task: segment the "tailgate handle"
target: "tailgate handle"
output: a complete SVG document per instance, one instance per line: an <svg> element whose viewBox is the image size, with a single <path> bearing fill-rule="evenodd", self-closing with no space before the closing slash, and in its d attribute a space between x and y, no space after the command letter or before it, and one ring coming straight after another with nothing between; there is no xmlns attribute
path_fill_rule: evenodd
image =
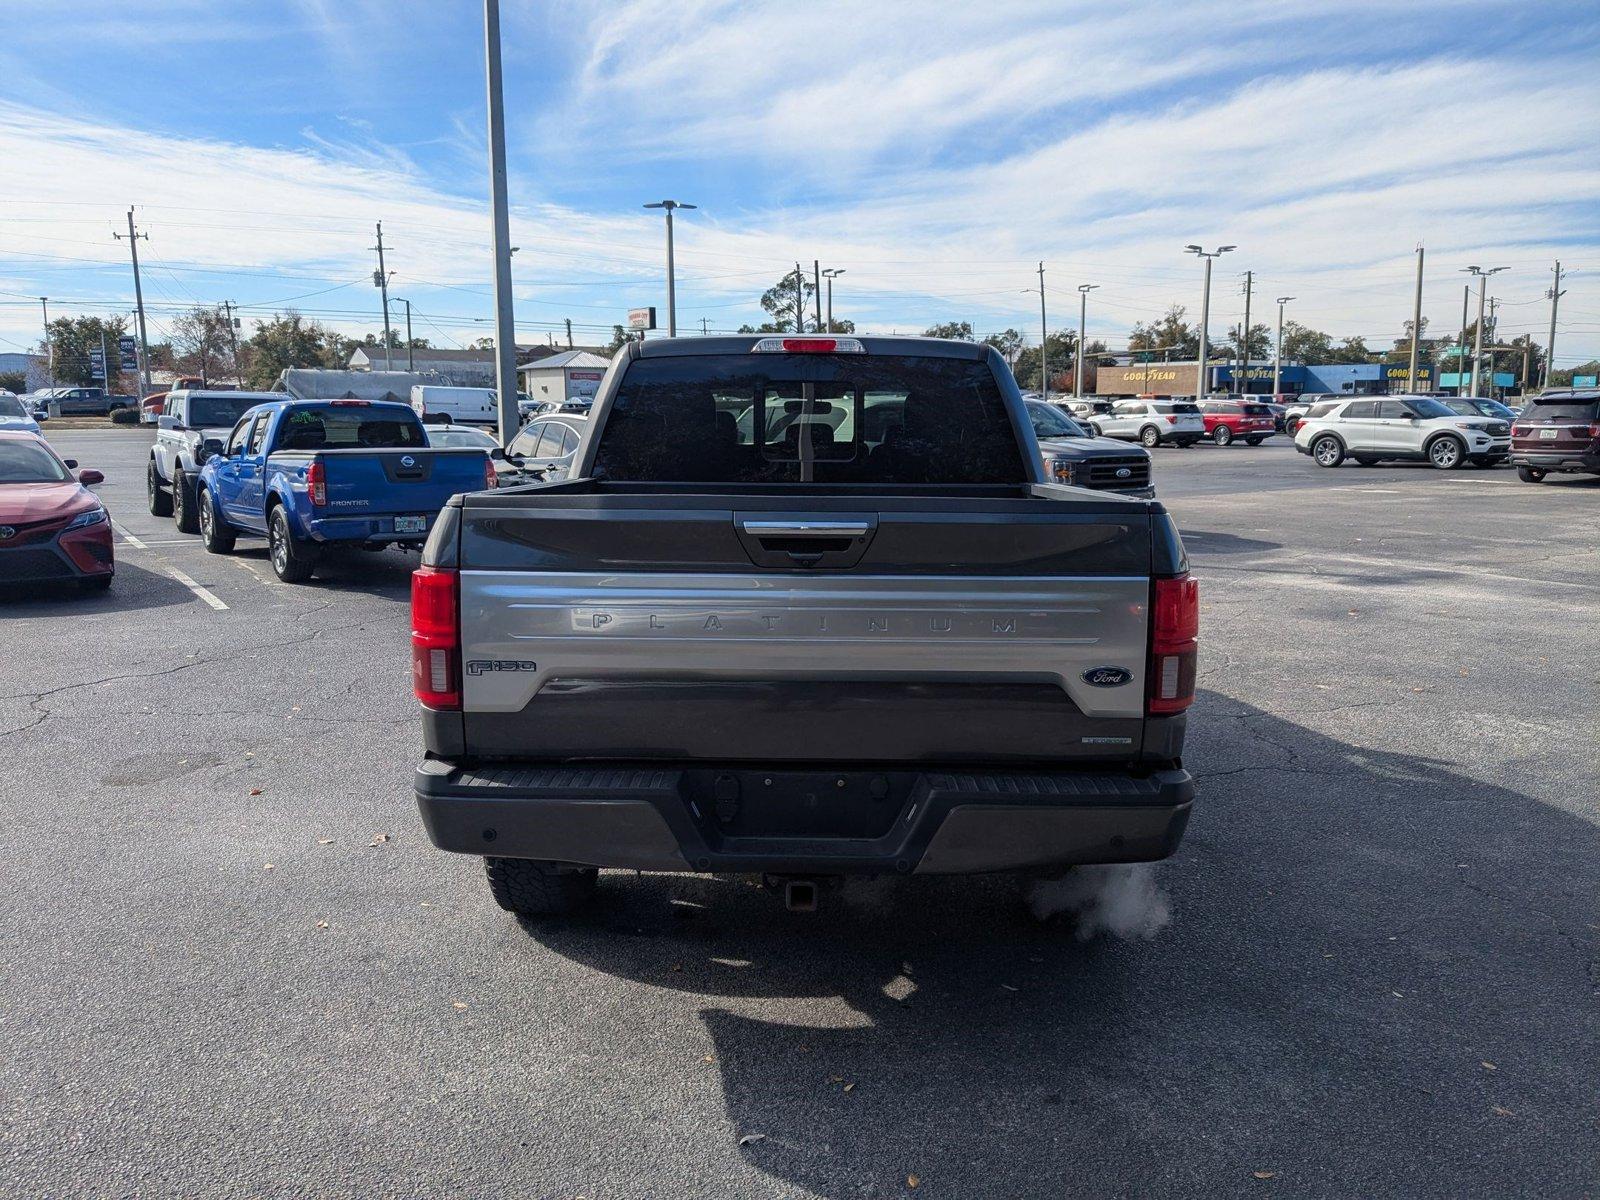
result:
<svg viewBox="0 0 1600 1200"><path fill-rule="evenodd" d="M862 537L871 529L869 523L860 521L794 521L746 520L741 523L745 533L759 537L786 538L817 538L832 539Z"/></svg>

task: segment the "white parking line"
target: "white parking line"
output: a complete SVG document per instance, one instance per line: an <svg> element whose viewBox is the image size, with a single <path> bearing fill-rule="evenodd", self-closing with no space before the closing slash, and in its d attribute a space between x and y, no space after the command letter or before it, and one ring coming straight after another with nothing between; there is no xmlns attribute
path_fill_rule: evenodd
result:
<svg viewBox="0 0 1600 1200"><path fill-rule="evenodd" d="M121 535L123 539L136 548L141 549L147 549L148 545L144 542L132 534L119 523L112 521L113 528Z"/></svg>
<svg viewBox="0 0 1600 1200"><path fill-rule="evenodd" d="M175 579L182 584L198 597L214 609L221 611L227 611L229 606L212 592L175 567L167 566L166 570Z"/></svg>

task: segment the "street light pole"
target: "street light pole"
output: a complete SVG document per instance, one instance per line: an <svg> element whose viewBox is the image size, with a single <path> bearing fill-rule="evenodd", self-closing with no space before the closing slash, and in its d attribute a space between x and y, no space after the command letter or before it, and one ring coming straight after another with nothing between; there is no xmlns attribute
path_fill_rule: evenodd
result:
<svg viewBox="0 0 1600 1200"><path fill-rule="evenodd" d="M1077 287L1080 294L1080 321L1074 387L1074 399L1081 399L1083 392L1084 363L1086 324L1086 304L1088 292L1095 289L1100 285L1082 284Z"/></svg>
<svg viewBox="0 0 1600 1200"><path fill-rule="evenodd" d="M1419 375L1419 363L1423 282L1424 274L1424 247L1419 244L1417 248L1417 259L1411 343L1408 369L1407 390L1413 392L1418 391Z"/></svg>
<svg viewBox="0 0 1600 1200"><path fill-rule="evenodd" d="M1185 249L1205 260L1202 304L1198 343L1197 384L1196 400L1201 399L1209 392L1208 365L1208 349L1209 296L1212 270L1212 260L1237 248L1233 245L1220 246L1215 251L1207 252L1200 245L1189 244Z"/></svg>
<svg viewBox="0 0 1600 1200"><path fill-rule="evenodd" d="M1486 296L1486 281L1490 275L1509 269L1505 267L1496 267L1485 270L1475 265L1462 269L1479 280L1479 291L1476 328L1474 337L1473 358L1470 395L1474 398L1478 398L1480 394L1480 368Z"/></svg>
<svg viewBox="0 0 1600 1200"><path fill-rule="evenodd" d="M1042 396L1045 401L1049 401L1048 339L1044 277L1045 273L1045 264L1041 261L1038 266L1041 325L1041 368Z"/></svg>
<svg viewBox="0 0 1600 1200"><path fill-rule="evenodd" d="M407 371L411 373L414 369L414 354L412 330L411 302L407 299L397 297L392 299L391 303L404 303L406 311L406 338L407 360Z"/></svg>
<svg viewBox="0 0 1600 1200"><path fill-rule="evenodd" d="M675 272L673 214L675 209L693 210L698 206L669 199L644 205L645 209L661 209L665 211L666 229L667 280L668 305L668 337L676 337Z"/></svg>
<svg viewBox="0 0 1600 1200"><path fill-rule="evenodd" d="M43 315L44 344L47 352L47 373L48 381L52 386L55 382L54 369L54 347L49 328L48 303L48 297L40 296Z"/></svg>
<svg viewBox="0 0 1600 1200"><path fill-rule="evenodd" d="M517 403L516 350L511 269L499 11L498 0L485 0L485 35L489 157L492 207L492 246L495 280L495 340L499 430L502 445L509 443L519 429L519 413Z"/></svg>
<svg viewBox="0 0 1600 1200"><path fill-rule="evenodd" d="M1296 298L1291 296L1279 296L1276 301L1278 309L1276 337L1276 345L1274 357L1273 390L1273 400L1276 404L1281 393L1281 372L1284 314L1284 304Z"/></svg>
<svg viewBox="0 0 1600 1200"><path fill-rule="evenodd" d="M1247 271L1245 275L1244 294L1245 298L1244 317L1240 347L1242 366L1238 373L1240 385L1238 389L1241 394L1247 394L1249 390L1249 360L1250 317L1253 288L1253 271Z"/></svg>

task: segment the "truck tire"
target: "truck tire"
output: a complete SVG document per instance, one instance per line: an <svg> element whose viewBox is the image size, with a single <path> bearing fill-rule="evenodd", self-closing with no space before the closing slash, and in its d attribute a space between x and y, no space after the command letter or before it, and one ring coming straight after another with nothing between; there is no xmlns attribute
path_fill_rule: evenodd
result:
<svg viewBox="0 0 1600 1200"><path fill-rule="evenodd" d="M171 515L173 510L173 498L161 490L160 479L153 457L147 466L147 496L149 512L153 515L163 517Z"/></svg>
<svg viewBox="0 0 1600 1200"><path fill-rule="evenodd" d="M1453 435L1444 435L1435 439L1428 447L1427 452L1430 463L1438 470L1453 470L1462 466L1466 458L1466 448L1463 442Z"/></svg>
<svg viewBox="0 0 1600 1200"><path fill-rule="evenodd" d="M1160 431L1154 426L1145 426L1139 432L1139 442L1148 449L1153 449L1159 446L1161 441Z"/></svg>
<svg viewBox="0 0 1600 1200"><path fill-rule="evenodd" d="M574 867L534 860L486 857L484 863L492 897L503 910L525 917L553 916L570 913L585 905L593 898L597 885L598 870L592 868Z"/></svg>
<svg viewBox="0 0 1600 1200"><path fill-rule="evenodd" d="M316 549L293 536L287 514L280 504L271 509L268 520L269 557L275 573L285 583L303 583L312 576L317 560Z"/></svg>
<svg viewBox="0 0 1600 1200"><path fill-rule="evenodd" d="M199 533L200 529L193 485L185 473L180 470L175 475L172 486L171 509L178 532L189 534Z"/></svg>
<svg viewBox="0 0 1600 1200"><path fill-rule="evenodd" d="M207 489L197 487L195 499L202 542L207 552L215 554L229 554L233 552L236 542L236 534L226 523L216 508L214 497Z"/></svg>
<svg viewBox="0 0 1600 1200"><path fill-rule="evenodd" d="M1310 446L1311 456L1318 466L1326 468L1335 468L1341 465L1345 456L1344 446L1336 436L1324 435L1315 439Z"/></svg>
<svg viewBox="0 0 1600 1200"><path fill-rule="evenodd" d="M1542 469L1518 466L1517 470L1519 479L1526 483L1542 483L1546 478L1547 472Z"/></svg>
<svg viewBox="0 0 1600 1200"><path fill-rule="evenodd" d="M1225 425L1217 425L1212 432L1212 439L1218 447L1227 447L1234 439L1231 429Z"/></svg>

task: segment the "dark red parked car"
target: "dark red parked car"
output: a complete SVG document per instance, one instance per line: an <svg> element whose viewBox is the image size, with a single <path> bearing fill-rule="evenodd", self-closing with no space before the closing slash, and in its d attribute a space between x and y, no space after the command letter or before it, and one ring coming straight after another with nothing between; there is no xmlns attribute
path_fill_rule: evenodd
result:
<svg viewBox="0 0 1600 1200"><path fill-rule="evenodd" d="M1563 389L1534 396L1514 420L1509 460L1524 482L1542 482L1550 472L1600 474L1600 389Z"/></svg>
<svg viewBox="0 0 1600 1200"><path fill-rule="evenodd" d="M0 431L0 587L41 582L75 582L85 590L100 590L110 585L115 570L111 522L105 506L86 486L104 481L100 471L75 471L76 461L60 459L44 439L32 433Z"/></svg>
<svg viewBox="0 0 1600 1200"><path fill-rule="evenodd" d="M1207 436L1220 446L1225 446L1237 439L1242 439L1249 445L1258 445L1276 432L1276 421L1272 409L1265 403L1229 400L1225 401L1203 401L1200 406Z"/></svg>

